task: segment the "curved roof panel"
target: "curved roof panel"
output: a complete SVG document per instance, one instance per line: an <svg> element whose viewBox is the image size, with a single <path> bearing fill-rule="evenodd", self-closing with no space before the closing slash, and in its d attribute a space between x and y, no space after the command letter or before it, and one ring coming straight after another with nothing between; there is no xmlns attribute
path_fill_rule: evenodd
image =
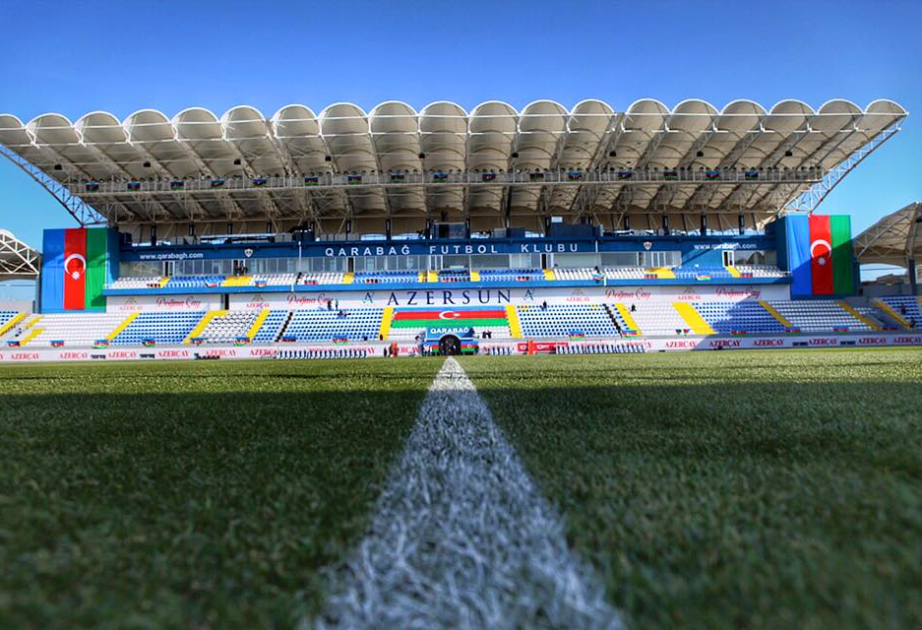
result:
<svg viewBox="0 0 922 630"><path fill-rule="evenodd" d="M303 104L285 105L269 119L255 107L240 105L219 116L207 109L193 106L170 117L154 109L141 109L120 120L108 112L90 112L74 122L59 113L42 114L25 124L16 115L0 114L0 141L6 154L81 192L84 181L106 181L120 216L151 217L149 203L132 195L118 182L175 179L239 178L245 183L225 188L230 205L194 187L195 193L180 198L167 187L156 188L153 201L178 219L200 210L216 217L236 209L249 218L322 216L330 212L365 213L368 220L422 211L455 217L478 213L617 213L639 217L647 213L683 215L703 211L764 214L777 211L780 201L809 189L810 182L760 180L750 185L702 183L703 171L754 169L760 173L827 172L894 131L908 112L893 100L875 100L863 108L845 99L833 99L816 108L796 99L783 100L768 108L749 100L734 100L721 108L700 99L688 99L671 107L646 97L621 110L595 98L578 102L571 110L552 100L536 100L520 110L503 101L484 101L468 112L460 104L440 100L418 110L402 101L385 101L367 112L354 103L333 103L319 112ZM302 193L244 190L248 179L280 177L319 187ZM631 169L663 176L642 182L618 182L612 173ZM676 182L674 171L702 174ZM510 173L526 186L508 186ZM610 178L598 184L603 172Z"/></svg>
<svg viewBox="0 0 922 630"><path fill-rule="evenodd" d="M273 132L277 141L284 151L288 153L297 171L302 175L330 171L333 167L325 160L326 150L320 135L320 125L314 112L308 106L293 104L282 108L272 117Z"/></svg>
<svg viewBox="0 0 922 630"><path fill-rule="evenodd" d="M922 261L922 203L914 202L882 218L854 239L856 256L861 264L869 263L886 264L908 267L909 260Z"/></svg>

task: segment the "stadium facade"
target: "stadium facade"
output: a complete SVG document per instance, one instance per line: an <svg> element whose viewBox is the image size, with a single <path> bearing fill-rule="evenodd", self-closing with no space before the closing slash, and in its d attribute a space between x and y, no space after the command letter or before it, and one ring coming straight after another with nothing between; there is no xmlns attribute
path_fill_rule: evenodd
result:
<svg viewBox="0 0 922 630"><path fill-rule="evenodd" d="M432 347L442 352L635 351L721 347L920 343L914 331L922 317L916 297L868 301L856 295L857 271L849 217L812 213L840 180L897 132L907 112L893 101L876 100L864 108L836 99L815 110L800 101L783 101L768 110L751 101L734 101L720 110L701 100L684 101L671 110L655 100L640 100L621 112L600 101L583 101L570 110L549 100L532 103L520 112L502 102L485 102L468 113L454 103L436 102L417 112L402 102L384 102L367 114L354 104L333 104L318 115L304 105L287 106L268 119L251 107L234 107L221 117L197 107L171 117L146 109L120 121L109 113L93 112L74 123L53 113L24 124L12 115L0 116L1 151L57 198L84 227L45 231L38 313L0 314L1 357L53 358L54 353L104 358L415 353Z"/></svg>

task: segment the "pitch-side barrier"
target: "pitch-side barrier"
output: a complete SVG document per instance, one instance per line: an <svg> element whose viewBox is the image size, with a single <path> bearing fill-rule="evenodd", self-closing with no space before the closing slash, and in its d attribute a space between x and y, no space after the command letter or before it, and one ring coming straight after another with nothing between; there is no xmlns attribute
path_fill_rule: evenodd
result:
<svg viewBox="0 0 922 630"><path fill-rule="evenodd" d="M490 356L503 356L537 354L607 354L754 349L922 346L922 333L830 333L769 336L690 336L653 338L641 337L614 339L581 339L501 340L481 342L478 354ZM176 346L91 349L87 348L47 347L0 348L0 363L106 361L183 360L291 359L296 360L407 357L420 356L419 347L412 343L388 342L372 342L359 344L286 344L231 346Z"/></svg>

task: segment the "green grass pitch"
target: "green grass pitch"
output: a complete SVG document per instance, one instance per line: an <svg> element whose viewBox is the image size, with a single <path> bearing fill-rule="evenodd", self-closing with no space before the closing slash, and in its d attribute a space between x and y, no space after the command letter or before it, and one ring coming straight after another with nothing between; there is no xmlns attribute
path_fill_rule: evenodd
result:
<svg viewBox="0 0 922 630"><path fill-rule="evenodd" d="M148 627L294 627L302 615L316 613L326 600L321 569L341 560L364 530L388 469L401 450L426 391L440 365L433 361L215 362L17 366L0 370L0 628Z"/></svg>
<svg viewBox="0 0 922 630"><path fill-rule="evenodd" d="M922 351L912 350L724 352L617 356L467 357L460 360L543 492L566 519L570 546L594 565L613 602L636 628L874 628L922 626L922 377ZM442 359L409 360L224 362L2 366L0 376L0 627L291 627L320 610L326 596L324 568L341 561L363 534L389 468L404 445L423 397Z"/></svg>
<svg viewBox="0 0 922 630"><path fill-rule="evenodd" d="M594 564L607 586L611 601L625 612L630 628L922 628L922 351L890 350L713 352L614 357L526 357L500 361L472 357L461 361L546 496L567 517L570 545Z"/></svg>

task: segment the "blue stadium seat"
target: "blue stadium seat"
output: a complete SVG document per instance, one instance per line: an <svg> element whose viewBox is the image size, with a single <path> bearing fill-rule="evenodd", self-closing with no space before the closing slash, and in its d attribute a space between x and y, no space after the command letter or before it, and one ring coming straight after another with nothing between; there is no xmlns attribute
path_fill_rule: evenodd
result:
<svg viewBox="0 0 922 630"><path fill-rule="evenodd" d="M196 311L176 313L158 312L142 313L113 339L111 345L141 345L144 341L151 340L160 345L172 345L181 344L201 320L205 313Z"/></svg>
<svg viewBox="0 0 922 630"><path fill-rule="evenodd" d="M750 301L740 302L701 302L693 303L694 307L706 322L718 333L729 334L736 332L744 332L752 334L762 334L783 333L785 329L783 325L757 302Z"/></svg>
<svg viewBox="0 0 922 630"><path fill-rule="evenodd" d="M522 332L525 337L554 337L567 336L575 332L583 333L587 337L618 337L619 333L606 306L599 304L549 305L544 309L537 305L517 307L517 311Z"/></svg>
<svg viewBox="0 0 922 630"><path fill-rule="evenodd" d="M343 310L340 317L340 311L323 309L299 310L293 312L291 319L282 333L282 337L290 337L300 341L327 341L342 336L350 340L362 340L365 336L370 340L376 340L380 331L383 309L377 308L366 308L362 309Z"/></svg>

